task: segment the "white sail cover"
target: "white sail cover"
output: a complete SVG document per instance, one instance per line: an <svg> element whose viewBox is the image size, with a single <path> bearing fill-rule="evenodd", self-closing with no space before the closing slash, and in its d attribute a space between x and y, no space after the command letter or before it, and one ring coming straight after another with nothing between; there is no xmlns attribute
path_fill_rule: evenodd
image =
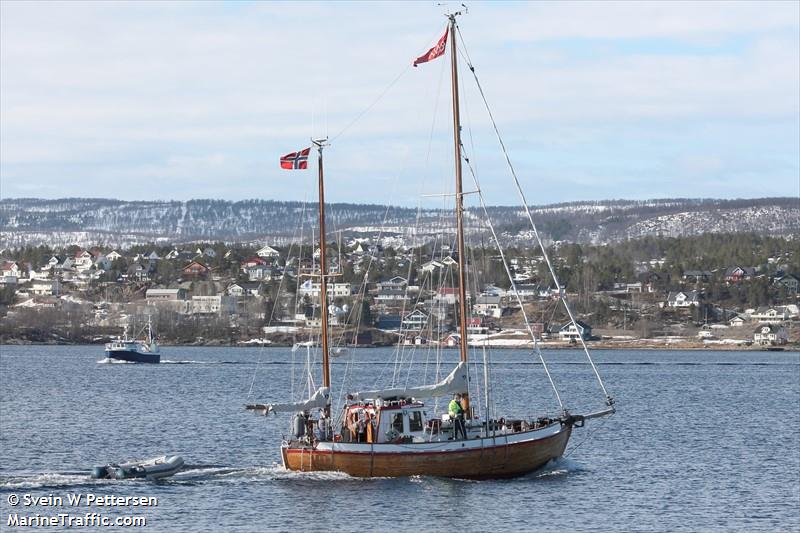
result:
<svg viewBox="0 0 800 533"><path fill-rule="evenodd" d="M300 402L277 404L266 404L267 415L271 412L290 412L307 411L316 408L323 408L330 403L329 398L330 398L329 389L326 387L320 387L310 398L304 401Z"/></svg>
<svg viewBox="0 0 800 533"><path fill-rule="evenodd" d="M447 377L437 384L413 387L397 388L358 392L353 395L356 400L399 397L423 399L445 396L458 393L468 393L467 367L465 362L460 362Z"/></svg>

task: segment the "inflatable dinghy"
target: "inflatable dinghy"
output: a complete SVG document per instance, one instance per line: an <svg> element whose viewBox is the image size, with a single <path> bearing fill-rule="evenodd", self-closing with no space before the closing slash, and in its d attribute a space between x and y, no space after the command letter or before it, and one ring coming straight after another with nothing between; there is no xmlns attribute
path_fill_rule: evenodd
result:
<svg viewBox="0 0 800 533"><path fill-rule="evenodd" d="M158 479L171 476L178 472L184 465L183 457L177 456L162 456L146 460L129 462L118 464L114 463L103 466L94 467L92 474L92 478L97 479L131 479L135 478Z"/></svg>

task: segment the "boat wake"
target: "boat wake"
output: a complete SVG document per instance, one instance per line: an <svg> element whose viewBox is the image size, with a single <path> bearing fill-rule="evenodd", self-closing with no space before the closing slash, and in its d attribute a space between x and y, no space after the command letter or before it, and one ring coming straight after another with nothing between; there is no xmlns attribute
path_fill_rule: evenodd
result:
<svg viewBox="0 0 800 533"><path fill-rule="evenodd" d="M569 458L561 458L555 461L552 461L540 470L522 478L523 479L539 479L558 478L570 475L571 474L583 471L581 464Z"/></svg>
<svg viewBox="0 0 800 533"><path fill-rule="evenodd" d="M253 365L256 363L245 361L210 361L188 360L176 360L162 359L160 364L196 364L200 365L204 364L217 365Z"/></svg>
<svg viewBox="0 0 800 533"><path fill-rule="evenodd" d="M303 472L291 471L276 463L270 466L259 467L255 466L240 468L222 465L209 464L185 465L182 470L171 477L154 481L142 478L121 480L109 479L92 479L90 471L76 471L33 473L24 473L8 476L0 476L0 492L9 491L107 486L111 484L150 483L191 486L212 483L238 484L279 481L340 482L373 482L380 479L396 479L394 478L357 478L341 472ZM570 459L561 459L546 466L541 470L511 481L520 481L543 480L563 477L582 470L580 464ZM433 478L426 476L416 476L411 478L403 478L414 483L422 483L434 479L445 481L441 478ZM449 481L478 482L471 480L445 480Z"/></svg>
<svg viewBox="0 0 800 533"><path fill-rule="evenodd" d="M117 359L111 358L105 358L100 360L99 361L98 359L97 364L136 364L136 363L129 361L125 361Z"/></svg>
<svg viewBox="0 0 800 533"><path fill-rule="evenodd" d="M180 365L184 364L211 365L254 365L257 363L245 361L211 361L189 360L178 360L162 359L159 364L175 364ZM105 358L97 361L97 364L139 364L141 363L130 361L126 361L110 358ZM154 366L149 364L148 364L148 366Z"/></svg>
<svg viewBox="0 0 800 533"><path fill-rule="evenodd" d="M83 472L60 472L23 474L7 476L0 476L0 492L7 491L34 489L53 489L70 487L94 486L108 484L109 480L99 480L91 479L89 470Z"/></svg>

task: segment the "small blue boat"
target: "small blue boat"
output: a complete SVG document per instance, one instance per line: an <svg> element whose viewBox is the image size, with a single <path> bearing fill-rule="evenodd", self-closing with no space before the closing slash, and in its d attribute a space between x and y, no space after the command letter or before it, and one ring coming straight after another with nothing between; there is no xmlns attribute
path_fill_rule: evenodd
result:
<svg viewBox="0 0 800 533"><path fill-rule="evenodd" d="M160 363L160 352L152 330L151 319L148 316L147 331L147 338L143 340L129 339L126 328L122 337L114 339L105 345L105 349L106 357L112 359L120 361L142 363Z"/></svg>

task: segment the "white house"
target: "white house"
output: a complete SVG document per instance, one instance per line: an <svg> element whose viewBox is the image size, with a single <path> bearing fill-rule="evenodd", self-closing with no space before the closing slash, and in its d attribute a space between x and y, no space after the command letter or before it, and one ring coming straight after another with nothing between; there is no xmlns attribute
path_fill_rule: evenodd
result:
<svg viewBox="0 0 800 533"><path fill-rule="evenodd" d="M503 309L501 297L496 295L480 295L473 306L473 310L476 315L487 316L495 318L501 318Z"/></svg>
<svg viewBox="0 0 800 533"><path fill-rule="evenodd" d="M400 276L396 276L387 281L381 281L376 284L378 291L380 291L383 289L404 289L407 284L407 280Z"/></svg>
<svg viewBox="0 0 800 533"><path fill-rule="evenodd" d="M327 285L328 297L348 297L352 295L352 285L349 283L330 283ZM298 288L298 293L301 297L307 295L313 298L319 298L321 291L321 286L319 282L312 282L312 280L307 280Z"/></svg>
<svg viewBox="0 0 800 533"><path fill-rule="evenodd" d="M225 295L216 295L214 296L193 296L190 303L190 312L193 314L228 314L235 311L235 299Z"/></svg>
<svg viewBox="0 0 800 533"><path fill-rule="evenodd" d="M738 315L737 315L728 320L728 324L732 327L741 327L745 325L746 321L742 316Z"/></svg>
<svg viewBox="0 0 800 533"><path fill-rule="evenodd" d="M695 290L689 291L669 292L666 304L667 307L681 308L685 308L699 305L701 302L701 296L699 292Z"/></svg>
<svg viewBox="0 0 800 533"><path fill-rule="evenodd" d="M765 346L786 344L788 340L788 336L786 331L783 326L772 324L764 324L755 329L754 336L754 343Z"/></svg>
<svg viewBox="0 0 800 533"><path fill-rule="evenodd" d="M781 324L790 318L787 310L785 306L778 306L774 307L761 307L750 314L751 319L756 321L760 324Z"/></svg>
<svg viewBox="0 0 800 533"><path fill-rule="evenodd" d="M279 251L270 246L266 245L265 246L256 251L256 256L264 258L276 258L280 255Z"/></svg>
<svg viewBox="0 0 800 533"><path fill-rule="evenodd" d="M172 288L160 289L154 288L156 289L147 289L145 296L148 304L169 301L181 301L186 300L186 290L182 288Z"/></svg>
<svg viewBox="0 0 800 533"><path fill-rule="evenodd" d="M444 266L441 262L433 260L435 261L431 261L424 263L421 267L422 272L433 272L439 269L444 268Z"/></svg>
<svg viewBox="0 0 800 533"><path fill-rule="evenodd" d="M249 281L269 281L273 279L274 275L274 268L261 264L257 264L252 266L246 267L244 270L248 277Z"/></svg>
<svg viewBox="0 0 800 533"><path fill-rule="evenodd" d="M21 277L24 277L22 270L16 262L9 262L7 261L2 263L0 274L0 283L9 284L16 284Z"/></svg>
<svg viewBox="0 0 800 533"><path fill-rule="evenodd" d="M402 321L402 328L409 330L419 330L423 329L427 326L429 318L427 314L418 309L406 315Z"/></svg>
<svg viewBox="0 0 800 533"><path fill-rule="evenodd" d="M61 292L61 285L58 279L48 279L44 280L34 280L31 284L29 291L30 293L38 295L54 295Z"/></svg>
<svg viewBox="0 0 800 533"><path fill-rule="evenodd" d="M258 296L262 288L262 284L258 282L244 282L240 283L236 283L229 285L226 291L229 296L237 297L238 298L246 296Z"/></svg>
<svg viewBox="0 0 800 533"><path fill-rule="evenodd" d="M592 328L587 324L579 320L574 323L570 322L562 326L559 330L559 338L563 341L568 341L572 342L577 341L581 336L584 340L588 340L591 336Z"/></svg>
<svg viewBox="0 0 800 533"><path fill-rule="evenodd" d="M94 262L93 254L86 250L76 253L74 260L74 268L79 272L83 272L90 269Z"/></svg>
<svg viewBox="0 0 800 533"><path fill-rule="evenodd" d="M503 297L506 296L508 291L499 287L490 284L484 287L483 294L487 295L491 295Z"/></svg>

